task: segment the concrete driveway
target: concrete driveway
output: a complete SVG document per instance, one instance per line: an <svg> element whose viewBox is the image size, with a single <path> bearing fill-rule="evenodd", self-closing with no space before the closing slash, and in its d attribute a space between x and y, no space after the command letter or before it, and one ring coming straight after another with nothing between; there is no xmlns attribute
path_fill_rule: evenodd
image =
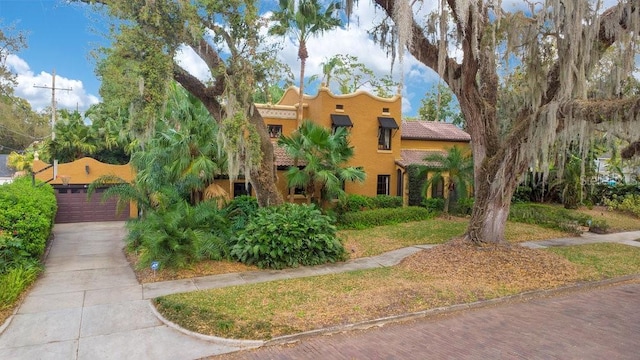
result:
<svg viewBox="0 0 640 360"><path fill-rule="evenodd" d="M55 238L46 261L46 271L30 291L27 297L0 336L0 359L161 359L195 359L210 355L234 351L238 348L214 343L183 334L165 325L156 318L147 300L143 299L143 291L123 253L125 230L123 222L102 222L95 223L57 224L54 228Z"/></svg>

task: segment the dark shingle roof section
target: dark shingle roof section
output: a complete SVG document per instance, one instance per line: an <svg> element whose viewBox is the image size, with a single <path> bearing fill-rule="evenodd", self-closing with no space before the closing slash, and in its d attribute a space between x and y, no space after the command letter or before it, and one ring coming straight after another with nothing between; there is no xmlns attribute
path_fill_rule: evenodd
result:
<svg viewBox="0 0 640 360"><path fill-rule="evenodd" d="M440 164L436 162L429 162L422 160L427 156L435 154L446 154L446 152L442 151L413 150L401 150L401 159L395 161L400 166L405 167L409 165L421 165L436 166Z"/></svg>
<svg viewBox="0 0 640 360"><path fill-rule="evenodd" d="M450 123L427 121L407 121L402 123L401 136L402 139L411 140L425 140L448 141L453 141L468 142L472 140L469 134Z"/></svg>
<svg viewBox="0 0 640 360"><path fill-rule="evenodd" d="M8 155L4 154L0 154L0 177L12 177L15 172L15 171L7 166Z"/></svg>

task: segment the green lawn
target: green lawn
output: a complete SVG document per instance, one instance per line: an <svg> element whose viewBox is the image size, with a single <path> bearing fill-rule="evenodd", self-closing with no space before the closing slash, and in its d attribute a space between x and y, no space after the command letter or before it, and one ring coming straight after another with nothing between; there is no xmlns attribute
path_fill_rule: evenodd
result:
<svg viewBox="0 0 640 360"><path fill-rule="evenodd" d="M640 273L640 248L617 244L595 244L535 250L520 247L502 248L490 251L452 243L418 253L397 266L329 275L279 281L165 296L154 300L161 313L170 320L190 330L206 334L230 338L263 339L315 329L451 305L505 296L540 289L547 289L572 283ZM398 245L405 246L417 243L442 243L463 233L466 219L434 220L355 231L343 231L340 235L348 237L347 244L359 244L362 254L375 253ZM517 238L519 225L509 225L513 227L510 237Z"/></svg>

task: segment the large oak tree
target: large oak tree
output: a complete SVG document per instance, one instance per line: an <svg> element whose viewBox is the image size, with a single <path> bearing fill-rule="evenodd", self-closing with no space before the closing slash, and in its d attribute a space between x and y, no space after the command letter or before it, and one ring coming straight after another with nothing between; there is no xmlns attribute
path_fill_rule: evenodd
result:
<svg viewBox="0 0 640 360"><path fill-rule="evenodd" d="M154 129L153 124L166 102L167 87L171 80L175 80L202 102L212 116L220 125L220 141L228 155L228 172L232 179L242 174L252 183L260 206L277 205L284 201L275 184L274 151L264 121L252 102L252 95L263 74L256 71L256 62L263 60L265 55L260 46L261 39L259 31L263 25L257 11L256 2L249 0L201 0L197 1L149 0L83 0L91 3L103 5L110 15L117 19L111 47L103 50L103 57L99 64L99 72L103 79L101 94L106 101L114 101L128 107L132 130L142 138ZM209 81L195 76L176 61L176 54L189 48L208 69ZM117 80L108 81L105 76Z"/></svg>
<svg viewBox="0 0 640 360"><path fill-rule="evenodd" d="M640 140L640 102L638 97L623 97L619 89L634 69L634 57L638 52L637 44L640 19L637 0L622 0L609 9L601 9L602 1L580 0L547 0L524 5L521 10L505 11L501 0L441 0L437 10L429 16L421 12L428 2L400 0L373 0L388 16L388 21L375 29L376 39L389 46L395 46L390 40L398 39L402 50L407 49L418 61L437 72L457 97L472 140L475 176L475 204L465 238L475 243L502 243L512 195L524 172L532 165L546 171L552 154L571 146L587 149L590 131L598 129L622 134ZM619 60L606 97L593 97L587 92L591 72L606 51L616 51ZM517 91L503 92L505 78L517 71L525 80ZM634 142L623 154L630 157L640 150L640 142Z"/></svg>

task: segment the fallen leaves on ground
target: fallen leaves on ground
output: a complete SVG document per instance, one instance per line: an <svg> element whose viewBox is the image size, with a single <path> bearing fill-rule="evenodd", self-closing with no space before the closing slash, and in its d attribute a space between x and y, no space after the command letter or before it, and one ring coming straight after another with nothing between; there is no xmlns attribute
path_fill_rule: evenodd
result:
<svg viewBox="0 0 640 360"><path fill-rule="evenodd" d="M423 272L437 278L457 284L467 284L475 286L500 287L522 291L533 289L556 287L583 278L584 275L576 265L557 255L543 250L532 249L515 245L495 245L477 246L461 240L454 240L448 243L429 250L417 253L403 260L400 266L406 269Z"/></svg>

